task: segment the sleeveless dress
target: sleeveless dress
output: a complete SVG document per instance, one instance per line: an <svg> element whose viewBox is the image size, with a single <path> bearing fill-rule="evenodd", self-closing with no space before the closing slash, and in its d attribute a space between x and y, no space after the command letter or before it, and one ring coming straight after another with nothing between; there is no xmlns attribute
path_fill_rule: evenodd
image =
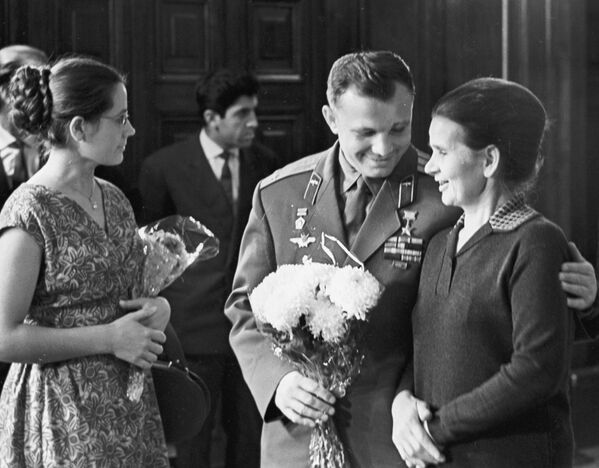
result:
<svg viewBox="0 0 599 468"><path fill-rule="evenodd" d="M48 364L12 364L0 399L0 467L169 467L167 451L151 376L147 372L143 395L138 402L130 402L126 395L130 365L112 355L95 355ZM33 325L61 328L79 327L110 323L124 314L118 305L118 300L128 298L134 282L139 276L142 257L141 242L129 202L117 188L105 181L97 179L101 189L105 214L105 227L101 227L76 203L61 193L39 185L23 184L12 194L0 214L0 231L12 226L23 229L33 237L43 252L42 263L31 306L24 322Z"/></svg>

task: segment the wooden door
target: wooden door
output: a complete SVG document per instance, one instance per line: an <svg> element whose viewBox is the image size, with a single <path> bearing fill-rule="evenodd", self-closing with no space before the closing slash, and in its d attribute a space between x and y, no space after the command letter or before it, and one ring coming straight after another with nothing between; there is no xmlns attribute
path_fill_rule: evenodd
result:
<svg viewBox="0 0 599 468"><path fill-rule="evenodd" d="M198 121L194 93L195 84L202 75L215 68L224 66L248 69L257 75L261 84L259 119L261 124L258 139L277 152L282 164L323 148L331 141L319 111L325 100L327 57L336 54L325 47L327 3L316 0L73 0L0 0L1 22L5 24L3 43L26 42L39 47L56 57L64 53L75 52L94 56L115 66L127 74L131 117L137 133L128 146L123 169L131 185L135 186L140 164L146 156L160 147L198 131Z"/></svg>
<svg viewBox="0 0 599 468"><path fill-rule="evenodd" d="M136 153L140 159L160 147L198 131L198 117L194 94L195 85L199 77L218 67L245 68L256 74L261 84L259 112L260 129L258 138L279 154L281 164L294 160L317 148L312 144L325 129L321 123L314 125L311 116L319 108L324 97L324 87L320 95L313 90L318 88L317 83L323 83L322 66L310 52L316 45L318 24L309 20L318 13L320 2L311 0L278 1L216 0L132 0L131 35L132 53L130 66L132 77L131 81L133 117L138 130Z"/></svg>
<svg viewBox="0 0 599 468"><path fill-rule="evenodd" d="M0 0L0 37L3 43L27 42L55 56L72 51L93 55L114 65L129 74L130 110L138 134L131 140L122 169L133 187L143 158L164 145L198 130L193 84L203 73L220 66L245 67L257 73L262 85L259 112L261 127L259 138L278 153L282 164L327 147L333 141L319 110L325 102L325 76L334 59L346 52L361 48L390 49L401 53L412 66L417 86L413 138L418 147L426 149L430 106L447 90L474 76L493 75L515 79L530 87L546 102L553 124L545 147L547 158L537 203L544 213L559 223L590 259L597 255L596 161L592 158L595 132L586 132L588 114L596 125L597 117L592 98L596 93L591 86L596 75L593 42L587 39L585 16L596 17L594 3L583 0L531 2L513 0L325 0ZM586 52L587 40L591 44L589 57Z"/></svg>

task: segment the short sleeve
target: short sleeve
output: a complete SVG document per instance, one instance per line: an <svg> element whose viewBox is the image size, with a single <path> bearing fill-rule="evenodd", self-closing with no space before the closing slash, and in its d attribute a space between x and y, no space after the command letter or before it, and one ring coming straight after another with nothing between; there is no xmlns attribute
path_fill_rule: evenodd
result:
<svg viewBox="0 0 599 468"><path fill-rule="evenodd" d="M43 251L45 243L40 222L40 216L43 216L44 211L41 201L36 195L34 186L29 186L25 184L21 186L11 194L4 205L0 214L0 234L10 228L18 228L28 232Z"/></svg>

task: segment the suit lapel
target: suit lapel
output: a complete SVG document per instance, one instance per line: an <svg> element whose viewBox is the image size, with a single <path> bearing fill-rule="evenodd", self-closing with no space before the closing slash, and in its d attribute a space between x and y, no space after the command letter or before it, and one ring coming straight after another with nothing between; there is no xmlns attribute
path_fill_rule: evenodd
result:
<svg viewBox="0 0 599 468"><path fill-rule="evenodd" d="M227 260L227 266L235 261L238 253L237 246L247 222L247 215L251 209L253 191L261 176L256 165L255 159L257 155L253 153L251 147L246 149L240 149L239 156L239 190L238 194L236 215L233 221L233 231L232 236L234 248L231 248Z"/></svg>
<svg viewBox="0 0 599 468"><path fill-rule="evenodd" d="M397 199L398 185L392 181L386 180L379 191L370 211L355 239L354 243L351 247L351 250L363 263L392 235L401 228L401 223L397 211Z"/></svg>
<svg viewBox="0 0 599 468"><path fill-rule="evenodd" d="M372 207L354 241L351 250L360 261L364 262L390 237L402 227L398 212L399 185L402 179L411 174L415 174L417 170L417 151L411 146L403 156L390 176L385 180L374 201Z"/></svg>
<svg viewBox="0 0 599 468"><path fill-rule="evenodd" d="M239 164L239 190L237 203L238 205L238 213L248 211L248 213L251 206L253 191L260 178L265 175L259 174L255 159L257 156L251 148L241 149L239 155L240 159Z"/></svg>
<svg viewBox="0 0 599 468"><path fill-rule="evenodd" d="M320 226L323 233L333 236L342 242L346 243L344 228L342 222L336 191L335 184L336 161L338 157L338 143L329 152L326 156L319 161L313 172L321 178L321 182L313 208L310 210L306 219L307 225ZM306 206L310 206L311 200L304 200ZM316 241L320 242L320 238Z"/></svg>
<svg viewBox="0 0 599 468"><path fill-rule="evenodd" d="M226 195L222 186L216 177L208 161L200 144L199 139L197 136L190 142L189 151L183 151L185 163L181 167L182 171L181 175L181 179L186 181L182 186L185 190L189 190L189 197L194 200L203 211L219 213L226 207L230 208L226 199Z"/></svg>

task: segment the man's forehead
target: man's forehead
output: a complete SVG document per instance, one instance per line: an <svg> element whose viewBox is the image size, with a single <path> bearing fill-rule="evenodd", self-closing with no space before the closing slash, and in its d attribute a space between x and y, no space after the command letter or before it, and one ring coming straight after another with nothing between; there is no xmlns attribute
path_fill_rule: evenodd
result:
<svg viewBox="0 0 599 468"><path fill-rule="evenodd" d="M337 98L336 104L332 106L337 109L352 108L360 105L381 108L387 106L410 112L413 106L414 96L406 89L400 89L398 88L393 96L388 99L383 99L359 93L354 90L348 90Z"/></svg>
<svg viewBox="0 0 599 468"><path fill-rule="evenodd" d="M355 121L361 121L365 122L382 120L392 120L399 123L410 123L412 119L412 115L413 99L411 95L395 95L391 100L380 100L375 98L353 94L346 94L338 102L335 108L336 113L342 115Z"/></svg>
<svg viewBox="0 0 599 468"><path fill-rule="evenodd" d="M345 96L352 96L367 99L372 99L381 102L388 102L394 99L398 94L413 99L414 93L404 84L398 81L395 81L395 93L386 99L377 95L366 91L355 84L350 85L340 93L337 96L335 103L337 103Z"/></svg>

